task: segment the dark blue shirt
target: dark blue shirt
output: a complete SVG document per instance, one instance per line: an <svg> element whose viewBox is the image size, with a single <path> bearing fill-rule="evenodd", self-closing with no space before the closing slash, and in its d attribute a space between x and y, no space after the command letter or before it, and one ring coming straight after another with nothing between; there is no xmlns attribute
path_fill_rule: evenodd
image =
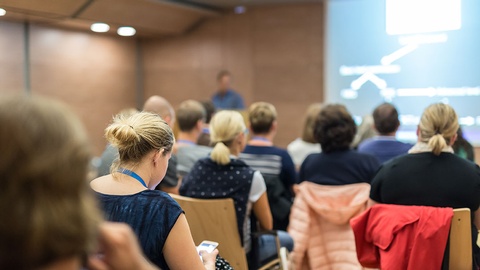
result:
<svg viewBox="0 0 480 270"><path fill-rule="evenodd" d="M217 93L212 97L212 101L216 109L236 109L241 110L245 108L244 102L242 97L237 93L234 91L230 89L229 89L222 95L218 93Z"/></svg>
<svg viewBox="0 0 480 270"><path fill-rule="evenodd" d="M163 255L163 248L166 240L172 228L183 211L176 201L172 199L169 195L163 192L155 190L147 190L131 195L109 195L97 193L98 197L107 220L115 222L123 222L129 224L136 234L139 239L140 244L147 258L162 269L169 269L167 264Z"/></svg>
<svg viewBox="0 0 480 270"><path fill-rule="evenodd" d="M376 157L382 164L394 158L408 153L408 150L414 146L412 145L398 141L393 137L380 136L365 140L358 146L358 152L370 154Z"/></svg>
<svg viewBox="0 0 480 270"><path fill-rule="evenodd" d="M351 150L347 150L343 151L337 151L330 153L310 154L301 165L300 174L300 181L308 181L323 185L344 185L365 182L369 184L374 177L380 165L379 161L373 156L361 153Z"/></svg>

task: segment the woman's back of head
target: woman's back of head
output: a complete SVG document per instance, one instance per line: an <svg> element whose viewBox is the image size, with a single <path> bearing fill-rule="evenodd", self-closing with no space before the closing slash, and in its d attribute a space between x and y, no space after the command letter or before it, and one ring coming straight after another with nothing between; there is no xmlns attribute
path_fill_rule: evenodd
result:
<svg viewBox="0 0 480 270"><path fill-rule="evenodd" d="M82 255L91 248L96 226L100 218L88 188L86 177L90 158L90 153L86 135L78 119L65 107L53 101L37 98L19 97L0 98L0 121L2 125L0 132L0 148L2 152L0 159L0 233L0 269L33 269L45 266L57 260Z"/></svg>
<svg viewBox="0 0 480 270"><path fill-rule="evenodd" d="M127 164L135 166L149 153L154 150L159 150L164 149L164 154L171 152L174 142L173 132L166 122L158 115L154 113L145 112L141 112L130 116L118 115L114 118L113 123L106 128L105 135L110 144L117 148L119 153L119 158L112 166L112 172L115 172L119 167Z"/></svg>
<svg viewBox="0 0 480 270"><path fill-rule="evenodd" d="M419 127L419 139L420 141L428 144L434 154L439 155L443 149L450 145L457 133L459 126L458 121L458 117L454 109L449 105L441 103L437 103L431 105L425 109L420 120Z"/></svg>
<svg viewBox="0 0 480 270"><path fill-rule="evenodd" d="M313 143L317 143L317 142L314 135L315 121L320 112L322 108L322 103L314 103L309 106L307 110L304 122L303 130L302 135L302 140L306 142Z"/></svg>
<svg viewBox="0 0 480 270"><path fill-rule="evenodd" d="M210 123L210 131L211 141L214 146L214 148L211 153L211 159L215 162L219 164L224 165L230 163L230 151L229 147L231 146L235 139L240 133L244 132L246 128L242 115L238 112L234 111L225 110L219 112L214 115Z"/></svg>
<svg viewBox="0 0 480 270"><path fill-rule="evenodd" d="M323 152L327 153L349 149L356 132L356 126L352 117L344 105L336 104L332 104L323 107L316 119L314 134L316 139L321 145Z"/></svg>
<svg viewBox="0 0 480 270"><path fill-rule="evenodd" d="M249 108L248 112L248 116L250 124L250 127L253 133L258 134L265 134L269 132L277 118L277 112L275 108L272 104L265 102L257 102L252 104Z"/></svg>

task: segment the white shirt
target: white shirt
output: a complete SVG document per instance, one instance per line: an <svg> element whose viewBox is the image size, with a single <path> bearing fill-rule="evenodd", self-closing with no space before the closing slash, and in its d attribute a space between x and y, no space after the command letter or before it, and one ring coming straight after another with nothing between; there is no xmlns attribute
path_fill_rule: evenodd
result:
<svg viewBox="0 0 480 270"><path fill-rule="evenodd" d="M288 145L287 150L291 157L292 157L293 161L297 168L300 167L306 157L311 154L315 153L319 153L321 152L321 148L320 144L316 143L311 143L303 141L301 138L298 138L292 142Z"/></svg>

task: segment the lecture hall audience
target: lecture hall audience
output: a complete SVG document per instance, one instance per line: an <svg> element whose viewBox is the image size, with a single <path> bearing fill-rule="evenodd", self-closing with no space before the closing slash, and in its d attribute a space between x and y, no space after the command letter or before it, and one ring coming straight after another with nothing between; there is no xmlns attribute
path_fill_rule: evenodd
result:
<svg viewBox="0 0 480 270"><path fill-rule="evenodd" d="M119 158L112 166L112 174L95 179L90 184L100 201L107 220L127 223L133 228L148 259L162 269L215 269L215 259L201 261L196 250L185 215L179 205L168 194L154 189L164 177L166 173L174 142L173 132L169 126L157 113L141 112L127 118L121 115L117 116L111 125L106 128L105 136L110 143L119 150ZM180 247L183 252L178 252Z"/></svg>
<svg viewBox="0 0 480 270"><path fill-rule="evenodd" d="M122 270L127 269L150 270L158 269L144 258L133 233L129 227L123 224L101 223L101 216L87 183L88 164L91 157L87 136L78 118L62 104L49 100L36 97L15 96L5 97L0 98L0 120L2 124L0 131L0 146L2 153L0 160L0 221L0 269L28 270L32 269L53 270L77 270L85 266L92 270ZM99 257L97 251L104 255Z"/></svg>
<svg viewBox="0 0 480 270"><path fill-rule="evenodd" d="M267 194L273 218L273 229L278 230L286 230L288 226L290 211L291 206L293 202L293 187L296 183L296 171L292 159L286 150L278 147L274 146L273 141L277 132L277 113L275 108L272 104L264 102L256 102L249 107L248 114L249 123L252 136L239 158L244 161L253 169L259 171L264 178L267 188Z"/></svg>
<svg viewBox="0 0 480 270"><path fill-rule="evenodd" d="M215 146L209 157L201 159L195 164L190 173L185 176L180 191L180 195L189 197L206 199L221 198L232 198L235 205L238 229L247 257L250 258L249 264L259 264L250 260L255 255L251 253L253 242L252 244L251 230L256 231L255 224L251 224L251 217L253 213L260 224L260 230L271 230L273 226L272 216L269 205L264 178L260 172L254 170L243 161L238 158L246 145L247 130L242 115L235 111L219 111L212 119L210 126L211 139ZM258 239L259 261L262 262L276 255L275 241L273 235L263 235ZM293 243L291 238L286 232L278 231L281 245L292 251Z"/></svg>
<svg viewBox="0 0 480 270"><path fill-rule="evenodd" d="M216 111L216 109L212 101L202 101L201 103L204 107L206 114L205 122L203 126L202 132L197 141L197 144L200 145L207 146L211 146L210 136L209 125L212 118Z"/></svg>
<svg viewBox="0 0 480 270"><path fill-rule="evenodd" d="M479 217L480 193L480 168L475 164L455 155L452 148L458 136L457 131L459 127L457 114L451 106L441 103L431 105L425 109L419 123L417 131L418 140L413 148L409 150L409 154L395 159L383 166L372 180L370 197L373 203L442 207L461 208L470 208L472 215L472 245L475 262L478 267L479 248L476 244L480 221Z"/></svg>
<svg viewBox="0 0 480 270"><path fill-rule="evenodd" d="M398 112L396 108L391 103L384 103L376 107L373 112L374 126L378 135L372 138L367 139L360 143L358 147L358 152L370 154L378 158L378 159L382 164L398 156L406 154L413 145L401 142L396 139L396 134L400 124Z"/></svg>

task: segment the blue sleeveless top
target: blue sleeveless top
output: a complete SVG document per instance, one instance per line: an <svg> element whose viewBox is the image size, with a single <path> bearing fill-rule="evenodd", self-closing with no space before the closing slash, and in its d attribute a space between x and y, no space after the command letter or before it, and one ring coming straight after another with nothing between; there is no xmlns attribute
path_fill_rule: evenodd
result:
<svg viewBox="0 0 480 270"><path fill-rule="evenodd" d="M115 222L123 222L129 224L139 239L140 244L147 258L153 263L162 269L169 269L163 256L163 248L166 240L170 232L180 215L183 211L176 201L164 192L156 190L147 190L131 195L110 195L99 193L97 194L107 220Z"/></svg>
<svg viewBox="0 0 480 270"><path fill-rule="evenodd" d="M198 160L189 173L184 177L179 191L180 195L193 198L210 199L232 198L234 202L236 213L238 229L240 237L243 244L243 226L246 216L248 200L253 178L254 170L249 167L244 161L232 158L230 163L226 165L219 165L213 161L208 157Z"/></svg>

